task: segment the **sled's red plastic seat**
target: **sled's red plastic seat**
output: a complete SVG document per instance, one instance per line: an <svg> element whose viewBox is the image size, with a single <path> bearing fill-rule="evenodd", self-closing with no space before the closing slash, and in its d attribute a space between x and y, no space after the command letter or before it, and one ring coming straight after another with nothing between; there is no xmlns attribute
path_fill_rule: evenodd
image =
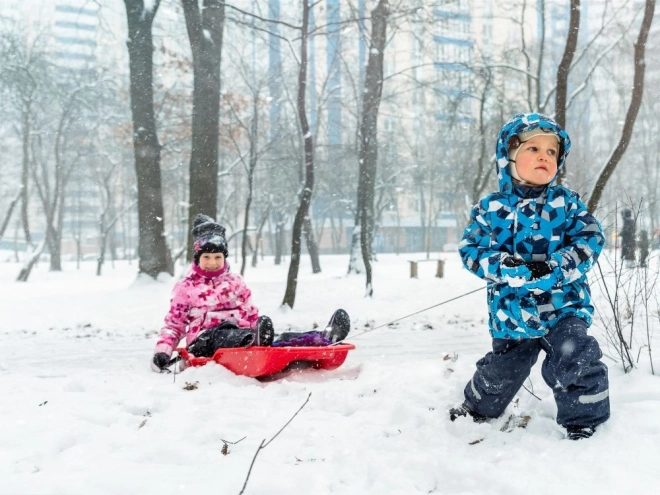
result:
<svg viewBox="0 0 660 495"><path fill-rule="evenodd" d="M349 351L356 348L353 344L339 344L321 347L266 347L228 348L218 349L212 358L202 357L196 357L190 354L183 348L176 349L184 360L191 366L201 366L211 361L217 362L236 374L257 378L276 374L281 372L294 362L305 362L310 368L331 370L337 368L343 364Z"/></svg>

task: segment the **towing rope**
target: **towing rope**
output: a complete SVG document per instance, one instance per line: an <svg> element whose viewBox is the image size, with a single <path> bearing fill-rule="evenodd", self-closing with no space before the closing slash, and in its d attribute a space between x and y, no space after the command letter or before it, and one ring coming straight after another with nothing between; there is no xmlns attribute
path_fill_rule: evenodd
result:
<svg viewBox="0 0 660 495"><path fill-rule="evenodd" d="M486 285L477 289L473 290L452 298L412 313L401 317L368 330L364 331L360 333L351 335L342 341L337 342L332 345L335 345L354 338L365 334L370 333L381 328L388 326L405 319L437 307L459 299L469 295L480 291L486 288Z"/></svg>

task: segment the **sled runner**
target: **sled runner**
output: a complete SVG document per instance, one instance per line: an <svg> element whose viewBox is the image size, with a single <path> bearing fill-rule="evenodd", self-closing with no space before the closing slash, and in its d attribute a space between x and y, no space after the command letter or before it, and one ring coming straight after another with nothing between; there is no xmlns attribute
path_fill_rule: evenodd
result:
<svg viewBox="0 0 660 495"><path fill-rule="evenodd" d="M238 375L248 376L264 380L281 378L293 370L310 368L331 370L337 368L343 364L349 351L356 347L352 344L341 344L318 347L262 347L256 346L244 348L222 348L217 350L213 357L196 357L190 354L183 348L178 348L179 357L189 366L202 366L210 361L214 361Z"/></svg>

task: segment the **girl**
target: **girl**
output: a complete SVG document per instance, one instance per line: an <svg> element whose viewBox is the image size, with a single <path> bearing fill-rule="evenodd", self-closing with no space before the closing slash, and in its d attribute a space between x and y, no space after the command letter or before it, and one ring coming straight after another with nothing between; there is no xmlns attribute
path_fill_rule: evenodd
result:
<svg viewBox="0 0 660 495"><path fill-rule="evenodd" d="M350 319L344 310L336 311L327 329L323 332L287 333L274 342L274 331L271 319L267 316L261 316L251 300L251 292L239 274L232 273L227 262L228 251L224 228L207 215L199 214L195 217L191 231L194 241L194 259L191 268L184 279L176 283L172 295L170 309L165 319L165 324L159 335L151 365L154 371L160 372L168 367L171 354L184 335L189 352L198 357L211 357L218 348L281 345L327 345L344 339L350 328Z"/></svg>

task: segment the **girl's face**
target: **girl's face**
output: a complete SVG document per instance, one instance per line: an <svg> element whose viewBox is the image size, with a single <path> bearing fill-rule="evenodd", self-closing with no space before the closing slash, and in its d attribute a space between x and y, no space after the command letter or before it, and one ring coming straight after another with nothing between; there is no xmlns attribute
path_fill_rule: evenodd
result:
<svg viewBox="0 0 660 495"><path fill-rule="evenodd" d="M224 268L225 262L225 258L223 253L203 253L199 259L199 266L202 270L209 271L216 271L220 270Z"/></svg>
<svg viewBox="0 0 660 495"><path fill-rule="evenodd" d="M553 135L536 135L521 144L521 146L515 158L515 162L516 170L521 179L530 184L538 186L545 185L551 182L557 174L557 157L559 149L559 144L557 138Z"/></svg>

